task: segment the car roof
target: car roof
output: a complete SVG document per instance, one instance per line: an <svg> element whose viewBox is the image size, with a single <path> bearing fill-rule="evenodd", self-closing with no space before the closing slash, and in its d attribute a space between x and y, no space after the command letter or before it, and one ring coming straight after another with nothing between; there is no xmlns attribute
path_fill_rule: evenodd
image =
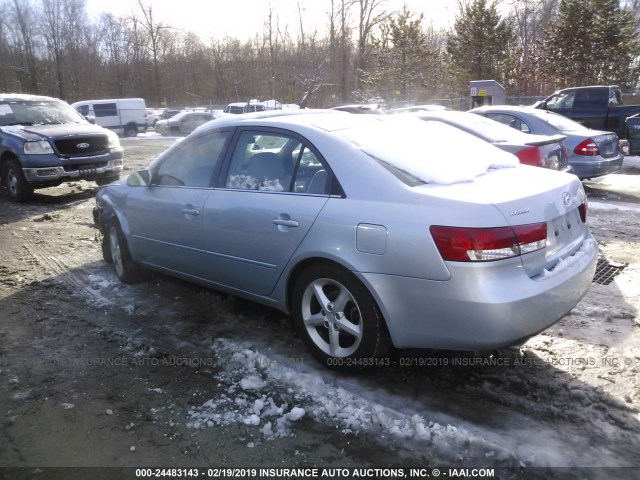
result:
<svg viewBox="0 0 640 480"><path fill-rule="evenodd" d="M59 99L53 97L34 95L27 94L7 93L0 93L0 101L44 101L42 100L51 101L59 101Z"/></svg>
<svg viewBox="0 0 640 480"><path fill-rule="evenodd" d="M270 125L280 124L284 125L299 124L314 125L314 120L323 115L345 117L345 118L356 117L345 112L322 109L287 109L283 110L271 110L256 112L252 112L241 115L234 115L224 116L213 120L197 128L198 132L207 129L220 128L230 126L240 126L250 124Z"/></svg>
<svg viewBox="0 0 640 480"><path fill-rule="evenodd" d="M484 106L475 108L469 111L472 112L495 111L500 110L518 112L526 113L530 113L535 110L540 110L530 106L525 106L503 105L493 105L491 106Z"/></svg>

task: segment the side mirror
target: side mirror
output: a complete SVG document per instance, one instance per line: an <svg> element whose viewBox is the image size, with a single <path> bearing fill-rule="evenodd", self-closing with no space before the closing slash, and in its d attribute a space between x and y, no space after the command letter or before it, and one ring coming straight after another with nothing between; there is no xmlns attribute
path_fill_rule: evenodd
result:
<svg viewBox="0 0 640 480"><path fill-rule="evenodd" d="M94 124L96 123L95 118L95 116L91 115L86 115L85 118L89 123Z"/></svg>
<svg viewBox="0 0 640 480"><path fill-rule="evenodd" d="M127 180L127 185L132 187L143 186L149 186L151 182L151 176L149 170L143 170L132 173Z"/></svg>

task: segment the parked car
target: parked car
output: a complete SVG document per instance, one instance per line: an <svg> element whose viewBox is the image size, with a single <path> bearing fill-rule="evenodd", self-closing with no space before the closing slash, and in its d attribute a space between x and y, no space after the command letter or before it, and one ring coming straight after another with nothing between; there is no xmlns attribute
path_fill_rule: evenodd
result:
<svg viewBox="0 0 640 480"><path fill-rule="evenodd" d="M95 181L100 185L118 180L123 167L123 152L116 134L96 125L92 125L66 103L55 98L20 94L0 94L0 177L11 198L19 203L28 200L35 189L59 185L66 181L82 179Z"/></svg>
<svg viewBox="0 0 640 480"><path fill-rule="evenodd" d="M259 112L266 111L266 107L262 104L257 102L237 102L235 103L230 103L224 108L223 113L234 114L239 114Z"/></svg>
<svg viewBox="0 0 640 480"><path fill-rule="evenodd" d="M424 111L413 114L425 121L438 121L455 127L473 135L503 150L514 154L524 164L542 167L573 173L572 167L568 164L566 149L563 142L565 138L563 135L528 135L513 130L495 121L465 112L453 111Z"/></svg>
<svg viewBox="0 0 640 480"><path fill-rule="evenodd" d="M442 111L451 110L445 106L437 104L423 104L421 105L415 105L398 108L393 109L390 113L404 113L421 112Z"/></svg>
<svg viewBox="0 0 640 480"><path fill-rule="evenodd" d="M548 135L561 134L566 136L565 143L569 153L568 161L580 179L586 179L600 176L616 172L621 168L624 157L620 147L618 137L615 133L589 129L578 123L563 116L550 112L529 107L521 107L501 105L482 107L470 111L505 124L525 133Z"/></svg>
<svg viewBox="0 0 640 480"><path fill-rule="evenodd" d="M119 99L87 100L73 103L71 106L86 118L91 118L97 124L103 127L111 130L125 137L131 137L135 136L140 132L145 132L147 127L147 111L144 99L140 98L125 98Z"/></svg>
<svg viewBox="0 0 640 480"><path fill-rule="evenodd" d="M160 155L149 167L98 191L94 218L104 236L103 253L124 283L141 280L143 266L274 307L292 315L299 335L311 352L329 368L356 369L376 364L389 346L490 350L524 342L569 312L589 287L595 271L597 246L586 224L586 198L581 182L573 175L520 165L515 157L449 125L398 116L376 116L310 112L270 116L231 116L211 122Z"/></svg>
<svg viewBox="0 0 640 480"><path fill-rule="evenodd" d="M385 113L380 104L375 103L373 104L359 104L343 105L335 107L332 107L332 110L342 111L344 112L356 114L372 114L381 115L385 114Z"/></svg>
<svg viewBox="0 0 640 480"><path fill-rule="evenodd" d="M213 114L210 112L201 111L203 112L181 112L166 120L159 120L156 124L155 131L165 136L174 135L186 135L192 132L198 127L214 118Z"/></svg>
<svg viewBox="0 0 640 480"><path fill-rule="evenodd" d="M157 121L159 121L161 117L160 113L156 110L147 107L146 112L147 126L155 129L155 124L156 126Z"/></svg>
<svg viewBox="0 0 640 480"><path fill-rule="evenodd" d="M630 116L640 113L640 105L624 105L622 94L619 88L614 86L591 86L567 88L556 92L543 100L535 104L535 108L552 112L574 120L587 128L604 131L614 132L621 139L627 139L627 133L625 129L625 120ZM634 155L640 154L640 146L630 153Z"/></svg>

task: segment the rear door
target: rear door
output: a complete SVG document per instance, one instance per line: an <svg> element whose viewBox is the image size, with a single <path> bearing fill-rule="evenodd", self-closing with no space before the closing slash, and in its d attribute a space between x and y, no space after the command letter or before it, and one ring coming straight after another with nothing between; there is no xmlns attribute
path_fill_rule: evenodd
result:
<svg viewBox="0 0 640 480"><path fill-rule="evenodd" d="M330 173L317 151L307 142L293 133L269 129L246 129L240 131L228 166L222 176L219 185L207 199L204 211L204 239L210 281L258 295L269 295L289 260L312 226L329 197ZM319 174L311 176L312 170Z"/></svg>

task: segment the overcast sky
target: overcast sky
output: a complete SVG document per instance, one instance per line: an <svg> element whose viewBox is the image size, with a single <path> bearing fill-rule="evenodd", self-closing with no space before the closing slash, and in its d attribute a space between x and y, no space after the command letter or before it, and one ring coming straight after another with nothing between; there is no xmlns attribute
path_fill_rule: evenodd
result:
<svg viewBox="0 0 640 480"><path fill-rule="evenodd" d="M298 2L304 10L303 15L305 32L316 30L322 35L327 23L327 12L330 4L330 0L143 0L145 5L152 5L154 14L157 19L178 28L197 33L205 40L212 38L221 38L229 36L245 40L263 31L264 21L270 3L279 17L281 26L287 24L290 34L295 37L299 31ZM452 26L457 10L457 0L386 0L387 10L400 10L405 3L411 11L424 14L425 21L439 28ZM96 16L105 11L112 13L117 16L129 14L137 8L137 0L86 0L89 15Z"/></svg>

